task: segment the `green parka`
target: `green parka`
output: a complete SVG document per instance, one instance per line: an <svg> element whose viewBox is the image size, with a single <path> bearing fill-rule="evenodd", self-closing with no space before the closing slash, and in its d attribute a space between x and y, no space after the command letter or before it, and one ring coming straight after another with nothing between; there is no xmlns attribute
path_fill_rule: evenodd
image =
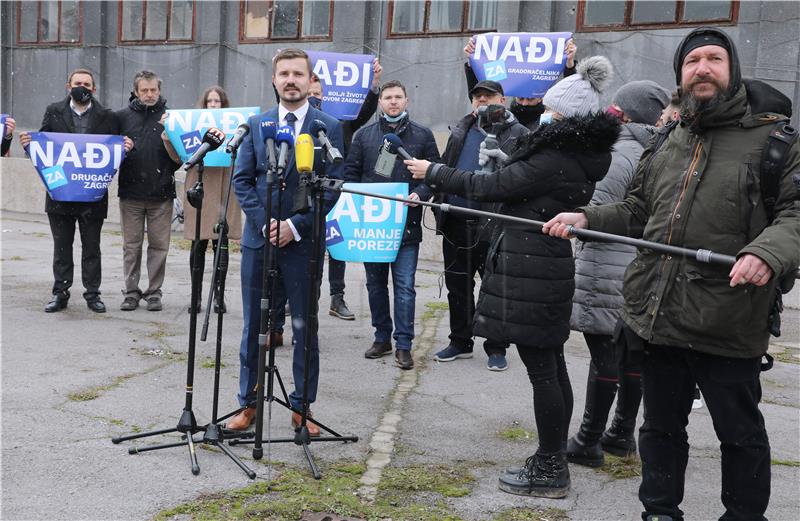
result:
<svg viewBox="0 0 800 521"><path fill-rule="evenodd" d="M738 358L758 357L766 352L769 338L768 317L779 278L795 271L800 261L800 148L797 141L790 150L782 174L774 221L768 226L760 189L760 164L762 151L776 122L787 118L773 113L752 114L745 86L741 84L732 97L715 108L705 112L690 125L683 122L674 129L657 152L645 151L639 164L631 190L623 203L582 208L588 219L590 228L693 249L701 248L738 257L746 253L757 255L773 269L773 277L766 286L743 285L731 288L728 268L641 249L625 273L623 292L625 300L622 318L639 336L651 343L692 349L709 354Z"/></svg>

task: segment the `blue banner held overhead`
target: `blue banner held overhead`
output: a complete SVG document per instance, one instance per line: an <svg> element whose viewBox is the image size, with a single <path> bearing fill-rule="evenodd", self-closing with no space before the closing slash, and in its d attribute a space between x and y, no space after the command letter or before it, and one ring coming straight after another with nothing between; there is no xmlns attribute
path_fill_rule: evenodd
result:
<svg viewBox="0 0 800 521"><path fill-rule="evenodd" d="M355 262L394 262L403 237L407 212L407 207L401 202L342 192L336 204L326 217L326 245L331 256L336 260ZM408 194L408 183L344 183L343 188L351 188L380 195L406 198Z"/></svg>
<svg viewBox="0 0 800 521"><path fill-rule="evenodd" d="M565 50L568 40L572 38L572 33L566 32L557 33L490 33L480 34L475 37L475 50L470 59L471 66L479 80L492 80L501 83L506 96L541 98L550 87L558 80L564 69L566 61Z"/></svg>
<svg viewBox="0 0 800 521"><path fill-rule="evenodd" d="M214 127L223 131L226 135L226 141L232 138L239 124L246 123L249 117L261 112L259 107L218 108L216 109L167 110L168 116L165 122L165 129L170 142L183 162L187 161L200 146L205 132L210 128ZM225 151L225 146L221 146L215 150L207 153L204 158L204 166L209 167L231 167L231 155Z"/></svg>
<svg viewBox="0 0 800 521"><path fill-rule="evenodd" d="M352 120L356 118L365 99L370 89L373 78L373 71L372 66L375 56L371 55L337 53L314 51L306 51L312 62L313 71L319 77L323 90L322 111L340 120Z"/></svg>
<svg viewBox="0 0 800 521"><path fill-rule="evenodd" d="M63 133L33 132L27 151L44 185L54 200L64 202L98 202L107 194L107 189L125 156L123 136L113 135L79 134Z"/></svg>

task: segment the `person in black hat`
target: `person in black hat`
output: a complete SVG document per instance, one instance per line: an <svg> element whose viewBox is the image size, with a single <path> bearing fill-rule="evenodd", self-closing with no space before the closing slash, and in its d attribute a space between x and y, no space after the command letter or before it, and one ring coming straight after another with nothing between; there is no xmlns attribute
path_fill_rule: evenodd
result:
<svg viewBox="0 0 800 521"><path fill-rule="evenodd" d="M436 230L443 238L443 251L445 270L445 282L448 292L450 327L449 344L434 355L434 359L440 362L447 362L472 357L473 347L473 316L475 312L474 289L476 272L483 276L492 227L489 221L456 214L437 212ZM473 110L454 125L442 157L444 163L448 166L470 171L480 170L479 159L479 149L492 125L476 118L479 107L493 105L504 105L506 100L502 86L499 82L484 80L475 84L469 91ZM502 151L509 155L517 138L529 132L509 111L504 109L503 120L497 133L497 140ZM492 371L502 371L507 368L506 353L508 343L486 339L484 349L488 357L487 368ZM479 203L471 198L445 194L441 194L436 196L438 202L459 206L479 209L492 210L492 205Z"/></svg>
<svg viewBox="0 0 800 521"><path fill-rule="evenodd" d="M800 142L786 147L783 166L770 173L762 172L761 155L772 134L791 135L780 128L788 119L788 98L763 83L742 79L736 48L729 36L717 28L701 27L688 33L675 52L674 67L680 95L680 123L670 127L662 146L644 151L625 201L581 208L578 213L561 213L544 225L542 232L567 239L569 226L643 238L652 241L695 248L701 247L737 259L732 268L641 248L625 273L623 288L624 303L621 316L627 350L641 355L644 420L638 435L643 477L639 491L643 520L681 520L685 477L689 456L688 423L696 384L700 387L720 443L722 520L763 520L769 503L771 474L770 445L764 419L759 409L761 394L760 374L773 365L767 350L781 291L790 289L800 258L800 210L795 179L800 171ZM765 174L776 181L774 206L768 211L767 185L759 182Z"/></svg>

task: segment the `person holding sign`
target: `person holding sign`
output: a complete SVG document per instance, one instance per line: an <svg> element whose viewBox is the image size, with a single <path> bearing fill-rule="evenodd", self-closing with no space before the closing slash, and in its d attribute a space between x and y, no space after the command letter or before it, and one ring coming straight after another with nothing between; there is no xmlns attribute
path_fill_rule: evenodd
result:
<svg viewBox="0 0 800 521"><path fill-rule="evenodd" d="M0 157L8 157L13 137L13 133L16 127L16 123L13 117L2 115L4 116L2 124L3 132L2 142L0 145Z"/></svg>
<svg viewBox="0 0 800 521"><path fill-rule="evenodd" d="M307 325L307 306L311 284L319 285L321 280L311 281L307 272L312 253L312 234L313 208L305 213L292 213L293 201L300 186L293 150L289 155L284 175L285 189L281 192L276 181L271 194L267 194L267 179L268 149L258 132L250 132L240 147L234 177L234 189L246 216L242 239L241 279L244 323L240 348L240 388L238 398L243 410L227 421L227 429L246 430L256 417L260 316L264 260L264 240L269 239L277 248L278 278L277 285L278 293L271 305L277 307L284 294L288 299L291 310L294 345L292 371L295 388L288 398L293 409L292 425L300 425L304 391L304 373L305 329ZM278 106L248 119L251 130L260 128L262 122L271 122L278 126L289 126L296 135L309 132L313 122L318 120L327 126L329 139L336 148L343 148L341 125L336 119L310 106L307 99L312 65L307 54L300 49L283 49L274 57L272 79L281 100ZM319 353L317 330L311 334L308 399L312 404L316 398L319 375ZM326 176L341 179L342 165L327 164ZM326 215L332 206L333 195L326 191L323 211ZM273 197L273 215L266 215L266 197ZM319 436L320 430L316 424L308 422L309 435ZM280 196L282 214L277 214ZM320 237L320 247L324 246L324 238Z"/></svg>
<svg viewBox="0 0 800 521"><path fill-rule="evenodd" d="M170 158L161 137L164 129L161 119L166 110L166 101L161 95L161 79L153 72L144 70L137 73L134 78L134 89L131 94L128 107L117 112L122 131L133 138L135 147L122 164L119 177L119 199L123 239L123 265L125 280L124 299L119 309L132 312L138 307L140 300L146 299L148 311L162 311L162 286L164 279L171 232L171 222L175 189L174 172L181 163ZM145 228L148 236L147 265L149 284L144 293L139 287L141 271L142 250Z"/></svg>
<svg viewBox="0 0 800 521"><path fill-rule="evenodd" d="M527 459L524 466L502 473L499 479L499 489L512 494L557 498L566 497L570 488L569 471L563 450L571 417L573 397L564 357L564 343L569 336L574 286L574 262L570 243L547 236L525 225L502 222L495 227L475 317L474 331L476 335L516 344L533 388L534 408L539 444L538 450ZM620 132L618 119L600 110L600 93L611 78L611 65L605 57L586 58L578 65L576 74L560 81L543 97L549 122L518 140L515 150L509 157L501 149L485 149L481 155L501 160L503 167L492 173L472 172L416 159L404 161L416 179L423 180L433 189L470 197L483 201L501 201L503 214L537 220L546 220L558 213L589 202L596 183L605 176L611 161L611 152Z"/></svg>
<svg viewBox="0 0 800 521"><path fill-rule="evenodd" d="M392 352L391 342L393 326L396 345L395 362L402 369L413 369L411 352L414 335L415 277L419 247L422 237L422 207L410 205L400 248L394 263L364 263L366 274L370 308L375 335L374 343L365 353L366 358L377 359ZM410 190L409 200L429 200L432 194L429 188L422 182L413 180L407 168L383 147L384 135L390 133L400 137L408 153L415 157L420 157L430 161L440 161L439 154L432 131L410 120L407 110L409 102L405 88L399 81L391 80L381 87L379 99L381 114L379 121L365 127L355 134L345 165L345 179L349 182L408 182ZM394 290L394 324L390 313L388 283L388 276L391 268Z"/></svg>
<svg viewBox="0 0 800 521"><path fill-rule="evenodd" d="M107 193L99 202L63 202L55 200L47 193L45 207L50 225L54 246L53 267L54 281L51 300L45 307L45 313L57 312L67 307L74 274L73 250L76 222L80 231L82 249L81 264L82 280L85 290L83 295L90 310L103 314L107 308L100 298L101 264L100 235L104 220L107 216L108 200ZM70 74L65 87L67 92L67 99L48 105L39 131L78 134L95 134L118 135L121 131L118 119L111 110L103 107L94 97L97 90L93 73L86 69L75 69ZM20 144L27 149L33 138L24 131L20 136ZM126 153L131 150L133 143L127 136L124 143Z"/></svg>
<svg viewBox="0 0 800 521"><path fill-rule="evenodd" d="M197 250L200 254L199 263L203 265L209 239L212 243L212 249L216 253L218 234L215 230L215 225L219 222L221 209L225 207L225 197L230 181L230 169L226 167L205 167L203 179L204 195L200 231L200 240ZM226 108L230 106L227 94L221 86L212 86L205 90L197 103L197 107L203 109L213 109ZM241 208L235 195L231 193L226 219L228 226L228 237L232 240L240 240L242 227ZM186 199L185 189L183 193L184 223L184 239L195 240L196 210ZM168 153L174 162L181 163L180 157L170 141L165 130L161 136ZM187 172L183 187L187 189L195 185L198 178L197 168L192 168ZM215 303L215 312L226 312L225 303L218 310ZM192 251L190 249L190 270L194 263ZM160 121L163 125L167 116L166 112ZM200 312L200 301L197 307ZM191 312L191 306L187 309Z"/></svg>

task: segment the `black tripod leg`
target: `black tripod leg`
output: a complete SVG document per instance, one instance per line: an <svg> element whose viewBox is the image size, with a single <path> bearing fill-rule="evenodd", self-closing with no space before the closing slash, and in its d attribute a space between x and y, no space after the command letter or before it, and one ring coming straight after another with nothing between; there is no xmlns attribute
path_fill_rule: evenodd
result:
<svg viewBox="0 0 800 521"><path fill-rule="evenodd" d="M256 473L245 465L224 443L218 443L213 445L220 449L234 461L245 473L250 479L256 479Z"/></svg>
<svg viewBox="0 0 800 521"><path fill-rule="evenodd" d="M136 447L131 447L127 450L129 454L136 454L150 451L176 447L187 445L189 443L186 441L180 441L182 442L177 442L150 446L138 448Z"/></svg>
<svg viewBox="0 0 800 521"><path fill-rule="evenodd" d="M316 464L312 454L311 453L309 445L307 443L302 445L304 452L314 479L318 480L321 479L321 474L317 465Z"/></svg>
<svg viewBox="0 0 800 521"><path fill-rule="evenodd" d="M175 432L177 432L178 428L168 428L170 429L165 429L154 431L123 436L112 438L111 443L118 444L122 442L140 438L147 437Z"/></svg>
<svg viewBox="0 0 800 521"><path fill-rule="evenodd" d="M194 441L191 435L187 434L186 439L189 450L189 454L191 465L191 470L192 474L197 475L200 473L200 468L197 460L197 456Z"/></svg>

